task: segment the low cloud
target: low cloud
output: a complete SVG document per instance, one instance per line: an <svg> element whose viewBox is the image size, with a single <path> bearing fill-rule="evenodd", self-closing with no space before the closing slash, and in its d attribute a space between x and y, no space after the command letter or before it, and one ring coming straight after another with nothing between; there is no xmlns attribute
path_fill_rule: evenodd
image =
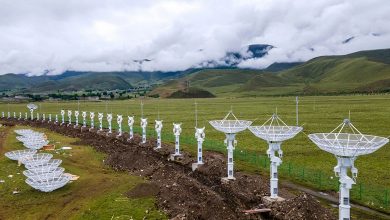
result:
<svg viewBox="0 0 390 220"><path fill-rule="evenodd" d="M146 1L130 1L124 0L102 1L88 0L50 1L42 0L22 2L18 1L0 0L0 33L0 74L11 73L27 73L31 75L50 74L59 74L66 70L91 71L122 71L126 70L163 71L182 70L199 65L207 61L221 59L227 52L238 51L250 44L267 44L275 46L264 58L245 60L238 65L245 68L263 68L275 62L287 62L304 61L317 56L343 54L361 50L390 48L390 5L388 0L318 0L314 1L288 0L236 1L232 0ZM147 59L151 61L138 62Z"/></svg>

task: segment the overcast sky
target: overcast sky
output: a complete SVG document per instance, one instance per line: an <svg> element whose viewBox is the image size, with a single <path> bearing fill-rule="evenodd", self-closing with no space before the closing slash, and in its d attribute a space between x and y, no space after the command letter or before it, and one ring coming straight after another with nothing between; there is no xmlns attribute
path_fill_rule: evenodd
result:
<svg viewBox="0 0 390 220"><path fill-rule="evenodd" d="M241 63L239 67L263 68L274 62L283 62L304 61L320 55L344 54L361 50L385 48L390 48L390 0L264 0L250 1L218 0L146 1L114 0L0 0L0 74L11 73L29 73L33 75L43 74L46 70L50 74L59 74L66 70L93 71L111 71L138 70L141 66L133 60L151 59L151 62L143 62L142 69L146 71L159 70L165 71L180 70L196 66L207 60L217 60L229 51L238 51L250 44L269 44L275 46L266 57L259 59L251 59ZM343 45L342 41L354 36L350 42Z"/></svg>

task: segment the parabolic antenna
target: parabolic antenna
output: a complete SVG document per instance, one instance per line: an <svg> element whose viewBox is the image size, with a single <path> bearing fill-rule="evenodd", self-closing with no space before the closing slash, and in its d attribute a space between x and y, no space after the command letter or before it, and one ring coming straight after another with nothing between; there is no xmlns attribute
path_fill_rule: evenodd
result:
<svg viewBox="0 0 390 220"><path fill-rule="evenodd" d="M382 137L375 136L371 135L365 135L360 132L347 118L342 123L329 133L316 133L308 135L311 141L312 141L321 149L337 156L346 157L355 157L372 153L377 150L384 145L389 142L389 139ZM349 129L351 133L345 133L345 129Z"/></svg>
<svg viewBox="0 0 390 220"><path fill-rule="evenodd" d="M38 190L45 192L50 192L55 190L64 186L70 181L71 177L66 175L61 175L57 177L45 176L34 176L36 177L26 179L26 183L32 187Z"/></svg>
<svg viewBox="0 0 390 220"><path fill-rule="evenodd" d="M228 155L228 170L227 168L228 175L227 180L233 180L235 179L233 173L234 171L233 152L235 148L236 143L235 137L236 133L246 130L251 124L252 123L251 121L243 120L238 120L231 110L222 120L214 120L209 122L215 129L226 134L225 144L227 145ZM228 119L229 117L230 116L234 119Z"/></svg>
<svg viewBox="0 0 390 220"><path fill-rule="evenodd" d="M38 176L46 178L54 178L58 177L62 175L65 169L61 167L57 167L56 169L48 171L41 170L39 171L27 170L23 171L23 174L28 178L35 179L39 178Z"/></svg>
<svg viewBox="0 0 390 220"><path fill-rule="evenodd" d="M300 132L304 128L297 126L289 126L284 123L278 116L279 115L275 114L273 116L266 121L263 125L259 126L250 126L249 129L254 135L266 141L271 142L282 142L284 141L292 138Z"/></svg>
<svg viewBox="0 0 390 220"><path fill-rule="evenodd" d="M250 126L249 129L254 135L268 142L269 146L267 153L270 158L271 165L270 168L271 170L270 175L270 194L272 199L278 198L278 167L282 162L283 151L281 149L281 143L284 141L292 138L300 132L304 128L297 126L289 126L280 119L277 114L273 114L263 125L259 126ZM279 157L274 154L278 151Z"/></svg>
<svg viewBox="0 0 390 220"><path fill-rule="evenodd" d="M39 107L38 106L32 103L28 103L30 104L27 104L27 108L31 110L35 110Z"/></svg>
<svg viewBox="0 0 390 220"><path fill-rule="evenodd" d="M37 153L37 150L33 149L28 149L26 150L18 150L12 151L5 153L5 156L10 159L13 160L18 160L24 157L31 156Z"/></svg>
<svg viewBox="0 0 390 220"><path fill-rule="evenodd" d="M358 171L354 164L354 162L358 156L372 153L389 142L388 138L362 134L350 121L349 119L345 119L342 123L329 133L315 133L309 135L309 139L315 143L319 148L335 155L339 164L334 168L335 175L339 177L340 186L339 213L339 219L350 219L350 190L355 183ZM352 178L348 176L348 170L351 169Z"/></svg>

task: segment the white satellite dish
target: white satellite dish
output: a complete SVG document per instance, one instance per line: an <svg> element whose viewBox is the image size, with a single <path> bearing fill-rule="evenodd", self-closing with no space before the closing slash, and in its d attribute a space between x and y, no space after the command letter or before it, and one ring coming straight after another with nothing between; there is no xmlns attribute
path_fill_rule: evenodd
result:
<svg viewBox="0 0 390 220"><path fill-rule="evenodd" d="M267 153L270 158L271 165L270 167L271 171L270 184L270 194L272 199L278 199L278 167L282 162L281 158L283 155L281 148L281 143L286 140L292 138L302 130L302 127L296 126L288 126L279 118L277 114L273 114L263 125L259 126L250 126L249 129L254 135L268 142L269 146ZM278 151L279 157L274 154Z"/></svg>
<svg viewBox="0 0 390 220"><path fill-rule="evenodd" d="M356 180L358 170L355 168L354 163L358 156L372 153L389 142L388 138L381 137L370 135L364 135L351 123L349 119L345 119L342 123L329 133L315 133L308 136L310 140L314 142L319 148L335 155L339 164L334 168L335 175L339 177L340 189L339 219L350 219L350 197L349 192ZM351 169L352 179L348 175L348 170Z"/></svg>
<svg viewBox="0 0 390 220"><path fill-rule="evenodd" d="M34 116L33 115L33 111L37 109L38 107L38 106L32 103L28 103L30 104L27 104L27 108L30 110L31 116L31 120L33 120Z"/></svg>
<svg viewBox="0 0 390 220"><path fill-rule="evenodd" d="M30 103L27 105L27 109L28 108L31 110L35 110L39 107L38 106L32 103Z"/></svg>
<svg viewBox="0 0 390 220"><path fill-rule="evenodd" d="M236 143L235 137L236 133L246 130L251 124L253 122L244 120L238 120L231 110L222 120L217 120L209 121L210 124L217 130L222 132L226 134L225 144L227 145L228 155L228 162L227 171L228 175L225 179L229 180L233 180L235 179L233 173L234 171L233 152L235 148ZM233 116L233 120L229 120L228 118L229 116Z"/></svg>

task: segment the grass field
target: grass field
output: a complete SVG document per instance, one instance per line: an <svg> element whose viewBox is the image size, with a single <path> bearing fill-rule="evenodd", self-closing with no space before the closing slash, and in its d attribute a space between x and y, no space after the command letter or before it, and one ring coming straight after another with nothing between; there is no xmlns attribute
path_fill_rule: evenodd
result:
<svg viewBox="0 0 390 220"><path fill-rule="evenodd" d="M62 166L70 173L80 176L80 179L71 183L60 189L50 193L43 193L33 189L24 182L25 177L22 173L25 168L17 166L17 162L10 160L2 155L0 158L0 178L6 182L0 184L0 219L132 219L142 219L145 217L149 219L166 219L165 215L156 209L155 204L155 198L128 199L123 194L136 185L143 182L142 178L115 171L103 165L104 155L95 151L91 147L83 146L79 146L72 144L76 139L65 137L44 129L34 129L44 131L50 141L59 146L71 146L73 149L69 151L60 151L54 154L54 158L63 160ZM20 142L16 141L15 134L11 128L6 128L2 127L0 131L6 132L7 134L3 143L3 148L0 148L1 155L8 151L19 149L25 149ZM11 194L14 190L19 191L19 194ZM7 176L13 175L12 179ZM23 127L17 126L15 129Z"/></svg>
<svg viewBox="0 0 390 220"><path fill-rule="evenodd" d="M283 164L292 164L296 167L304 167L321 172L322 178L327 179L333 178L333 167L337 164L334 156L319 149L308 139L307 134L318 132L329 132L347 118L350 110L352 123L363 133L377 135L386 137L390 135L390 110L390 95L378 95L376 96L341 96L301 97L299 103L299 124L304 127L304 131L292 140L283 143L282 148L284 152ZM144 116L148 118L149 123L148 127L149 131L154 130L154 121L158 117L164 121L165 140L173 140L172 131L172 122L182 122L183 132L182 137L193 137L195 124L194 106L195 100L198 104L198 126L206 126L206 139L209 141L205 148L213 149L213 143L223 143L224 135L216 131L208 124L208 120L217 119L222 119L231 108L239 119L254 120L256 125L260 125L277 110L279 116L288 124L296 124L295 107L295 97L263 97L261 98L221 98L192 100L148 99L144 101ZM373 188L390 189L390 177L388 173L390 169L390 157L389 144L373 154L360 157L355 164L359 170L357 182ZM99 102L64 102L60 103L52 102L38 103L40 112L59 114L60 109L79 109L80 111L111 112L115 114L136 115L136 126L139 126L140 110L140 100L129 100L127 101ZM266 143L257 138L247 130L237 135L238 144L236 151L244 150L259 155L265 155L267 147ZM25 112L27 109L25 104L4 104L0 106L0 111L20 111ZM258 172L259 167L247 166L246 161L237 161L240 169ZM196 145L187 145L183 147L185 151L195 152ZM291 179L299 182L299 180L281 175L281 179ZM127 128L127 119L125 119L123 125L125 132ZM260 169L262 173L267 174L266 169ZM115 116L112 124L116 125ZM369 200L362 202L369 205ZM387 211L389 207L382 207ZM97 116L94 123L97 124ZM328 188L320 187L325 190Z"/></svg>

